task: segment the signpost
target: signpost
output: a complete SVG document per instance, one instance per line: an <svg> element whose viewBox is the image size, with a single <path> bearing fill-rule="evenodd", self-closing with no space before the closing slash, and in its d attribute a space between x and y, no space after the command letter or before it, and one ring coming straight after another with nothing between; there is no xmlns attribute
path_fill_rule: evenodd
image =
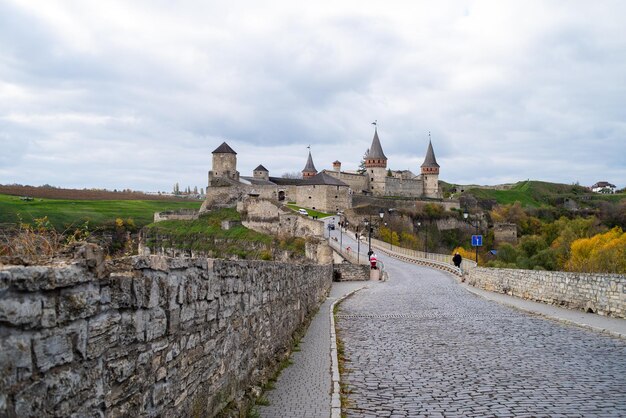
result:
<svg viewBox="0 0 626 418"><path fill-rule="evenodd" d="M482 237L483 239L482 235L472 235L471 240L471 244L474 248L475 246L476 256L476 263L478 263L478 247L482 246Z"/></svg>
<svg viewBox="0 0 626 418"><path fill-rule="evenodd" d="M483 242L482 237L483 239L482 235L472 235L471 240L471 245L474 247L479 247L483 245L482 242Z"/></svg>

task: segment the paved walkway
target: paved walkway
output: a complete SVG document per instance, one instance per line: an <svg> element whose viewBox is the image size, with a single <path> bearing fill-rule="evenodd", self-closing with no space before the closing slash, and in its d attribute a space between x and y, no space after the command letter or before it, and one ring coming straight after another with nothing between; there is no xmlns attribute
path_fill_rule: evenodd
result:
<svg viewBox="0 0 626 418"><path fill-rule="evenodd" d="M258 406L261 417L270 418L328 418L331 414L331 356L330 351L331 343L330 336L331 332L329 310L332 303L341 297L359 288L366 286L369 282L343 282L333 284L330 295L320 308L310 325L300 344L301 351L292 353L292 365L283 370L276 383L276 388L265 395L271 404L267 406Z"/></svg>
<svg viewBox="0 0 626 418"><path fill-rule="evenodd" d="M385 283L376 283L343 302L337 324L339 336L343 339L349 363L341 380L350 387L349 406L345 411L348 417L489 416L581 416L626 416L626 340L532 315L493 302L468 292L448 274L381 256L390 274L390 280ZM607 318L595 316L597 328L606 328ZM485 291L486 296L501 297Z"/></svg>

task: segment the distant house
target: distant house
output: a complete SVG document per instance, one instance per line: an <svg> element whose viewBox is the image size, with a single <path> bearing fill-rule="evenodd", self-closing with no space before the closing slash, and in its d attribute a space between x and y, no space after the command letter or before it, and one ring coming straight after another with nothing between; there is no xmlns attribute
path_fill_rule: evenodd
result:
<svg viewBox="0 0 626 418"><path fill-rule="evenodd" d="M606 181L600 181L591 186L591 190L596 193L607 193L611 194L615 193L616 187L616 186Z"/></svg>

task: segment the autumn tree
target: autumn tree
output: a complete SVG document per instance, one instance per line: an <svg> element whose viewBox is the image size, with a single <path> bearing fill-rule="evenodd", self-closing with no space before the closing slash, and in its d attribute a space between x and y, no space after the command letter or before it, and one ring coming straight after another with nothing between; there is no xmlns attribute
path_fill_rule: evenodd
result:
<svg viewBox="0 0 626 418"><path fill-rule="evenodd" d="M571 245L571 254L565 265L567 271L611 273L622 274L626 273L626 234L620 227L616 227L604 233L594 235L593 237L577 239Z"/></svg>

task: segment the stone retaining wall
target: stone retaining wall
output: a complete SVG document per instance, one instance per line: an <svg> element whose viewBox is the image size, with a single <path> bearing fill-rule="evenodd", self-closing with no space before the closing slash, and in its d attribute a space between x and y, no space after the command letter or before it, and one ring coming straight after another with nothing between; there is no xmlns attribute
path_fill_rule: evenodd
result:
<svg viewBox="0 0 626 418"><path fill-rule="evenodd" d="M366 281L370 279L370 265L360 265L345 263L339 264L334 264L334 281Z"/></svg>
<svg viewBox="0 0 626 418"><path fill-rule="evenodd" d="M98 260L86 260L53 267L0 266L0 416L40 417L53 416L213 416L231 401L240 402L249 388L262 383L274 371L277 360L290 348L292 334L324 299L331 286L332 266L286 264L273 262L202 259L179 259L153 256L128 258L125 265L116 265L112 273L104 271L101 255Z"/></svg>
<svg viewBox="0 0 626 418"><path fill-rule="evenodd" d="M181 209L179 210L173 211L155 212L153 222L159 222L167 220L195 220L199 218L199 213L197 210L189 209Z"/></svg>
<svg viewBox="0 0 626 418"><path fill-rule="evenodd" d="M622 318L626 318L626 276L614 274L596 274L512 269L474 268L467 273L466 279L468 284L487 290L551 304L560 305L573 309L579 309L600 314Z"/></svg>

